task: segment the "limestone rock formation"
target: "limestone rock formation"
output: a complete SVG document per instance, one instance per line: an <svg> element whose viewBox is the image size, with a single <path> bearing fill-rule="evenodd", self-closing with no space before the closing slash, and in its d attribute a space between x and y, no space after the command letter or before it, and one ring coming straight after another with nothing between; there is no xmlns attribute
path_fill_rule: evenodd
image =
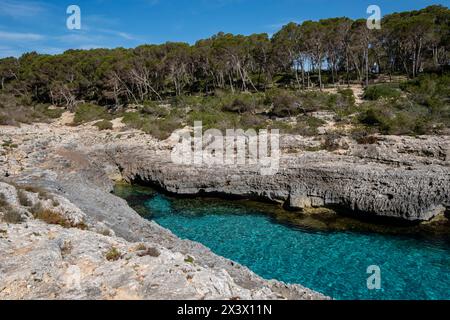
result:
<svg viewBox="0 0 450 320"><path fill-rule="evenodd" d="M170 161L170 151L177 139L160 142L136 130L114 129L121 131L100 132L91 126L67 127L60 123L25 125L18 127L0 127L0 139L9 140L7 145L0 145L0 294L0 298L109 299L129 298L134 299L216 299L246 298L271 299L324 299L323 295L297 285L290 285L262 279L246 268L215 254L201 244L179 239L169 231L141 217L122 200L111 194L114 182L121 179L154 184L170 192L191 195L203 193L268 199L295 208L336 206L352 212L417 221L427 220L450 207L449 137L379 137L375 143L365 146L347 140L348 149L330 151L308 152L319 143L311 138L284 136L281 140L281 148L292 153L282 153L278 174L262 177L258 166L205 166L201 167L177 165Z"/></svg>

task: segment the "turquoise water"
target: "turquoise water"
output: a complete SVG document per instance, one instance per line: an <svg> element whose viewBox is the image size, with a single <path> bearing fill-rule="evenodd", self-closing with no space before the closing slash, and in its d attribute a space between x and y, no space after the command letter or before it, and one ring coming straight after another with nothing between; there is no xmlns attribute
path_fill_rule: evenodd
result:
<svg viewBox="0 0 450 320"><path fill-rule="evenodd" d="M432 239L372 233L341 231L335 232L315 230L314 228L301 228L279 222L270 215L238 203L221 201L192 199L178 199L164 196L158 193L150 193L137 197L128 199L131 205L138 206L142 214L174 232L177 236L202 243L216 253L240 263L266 279L275 279L290 283L298 283L337 299L450 299L450 246L447 238ZM381 267L381 290L367 290L367 269L371 264Z"/></svg>

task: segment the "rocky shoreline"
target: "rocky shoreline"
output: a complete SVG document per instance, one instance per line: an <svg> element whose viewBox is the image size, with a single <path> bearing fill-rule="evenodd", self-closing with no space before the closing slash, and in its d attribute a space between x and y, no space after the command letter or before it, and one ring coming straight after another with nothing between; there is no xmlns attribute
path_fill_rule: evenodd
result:
<svg viewBox="0 0 450 320"><path fill-rule="evenodd" d="M141 217L123 200L111 194L117 168L113 167L111 162L96 162L101 159L99 150L110 142L108 136L100 134L93 128L68 128L57 125L25 125L21 128L7 127L0 128L2 138L11 140L16 147L2 151L0 193L2 197L0 209L0 299L271 299L328 299L321 294L300 286L265 280L241 265L216 255L201 244L177 238L169 231ZM151 144L157 144L154 140L132 132ZM46 215L39 213L42 207ZM53 213L49 221L48 212Z"/></svg>
<svg viewBox="0 0 450 320"><path fill-rule="evenodd" d="M239 196L269 200L280 203L291 209L303 209L319 207L337 207L358 214L381 217L396 218L411 221L427 221L444 212L450 205L450 152L448 138L423 137L422 139L384 137L385 140L377 145L354 145L344 154L337 154L324 151L316 152L304 152L282 155L279 173L272 176L264 176L259 173L260 168L256 166L204 166L200 167L177 165L170 162L170 151L166 150L153 151L144 149L140 146L126 145L115 145L105 150L120 169L122 177L127 181L136 181L153 184L172 193L182 195L211 194L229 196ZM284 143L293 146L288 135Z"/></svg>
<svg viewBox="0 0 450 320"><path fill-rule="evenodd" d="M187 167L170 163L170 153L174 140L159 142L138 131L126 131L119 126L112 131L100 132L92 126L69 127L61 120L52 124L24 125L20 127L0 127L0 134L3 144L0 148L0 191L3 195L0 210L0 247L3 253L0 258L0 299L37 299L41 298L64 299L325 299L323 295L297 285L290 285L262 279L246 268L213 253L201 244L179 239L169 231L141 217L123 200L111 194L115 182L122 180L152 183L170 192L183 195L212 194L261 198L281 203L292 208L335 206L370 215L392 217L410 221L426 221L444 212L450 205L450 137L381 137L376 144L368 145L351 144L347 150L310 152L304 150L309 140L290 136L283 137L281 145L291 150L282 155L280 172L274 176L260 176L257 167ZM19 223L7 223L6 211L17 213Z"/></svg>

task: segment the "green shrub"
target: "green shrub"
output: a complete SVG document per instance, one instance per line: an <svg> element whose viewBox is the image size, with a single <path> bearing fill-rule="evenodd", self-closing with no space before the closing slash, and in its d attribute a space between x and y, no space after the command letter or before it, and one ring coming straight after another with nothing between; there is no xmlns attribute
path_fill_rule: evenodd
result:
<svg viewBox="0 0 450 320"><path fill-rule="evenodd" d="M163 140L168 138L175 130L180 128L182 121L178 114L175 113L171 114L165 118L159 118L138 112L130 112L125 114L123 118L123 122L129 127L136 129L141 130L148 134L149 134L158 139Z"/></svg>
<svg viewBox="0 0 450 320"><path fill-rule="evenodd" d="M251 101L240 98L236 98L230 103L226 103L222 108L223 111L231 112L235 112L240 114L244 113L248 113L255 112L256 108L254 101Z"/></svg>
<svg viewBox="0 0 450 320"><path fill-rule="evenodd" d="M3 214L3 222L8 223L14 224L18 224L24 222L24 218L22 216L20 212L15 209L11 208L6 208L5 212Z"/></svg>
<svg viewBox="0 0 450 320"><path fill-rule="evenodd" d="M239 122L239 127L246 130L249 129L254 129L258 131L258 130L265 129L268 127L268 119L265 117L261 115L251 114L245 114L240 117Z"/></svg>
<svg viewBox="0 0 450 320"><path fill-rule="evenodd" d="M34 108L34 110L44 115L50 119L55 119L60 118L64 111L64 109L60 108L50 108L50 105L46 104L37 104Z"/></svg>
<svg viewBox="0 0 450 320"><path fill-rule="evenodd" d="M105 254L105 258L109 261L116 261L120 259L121 258L121 254L119 250L117 248L113 247Z"/></svg>
<svg viewBox="0 0 450 320"><path fill-rule="evenodd" d="M354 130L353 130L351 134L351 137L359 144L363 145L367 145L376 144L379 140L379 138L373 135L372 135L363 128L358 128Z"/></svg>
<svg viewBox="0 0 450 320"><path fill-rule="evenodd" d="M2 146L3 147L9 149L14 149L18 148L18 145L12 142L12 140L5 140L7 141L3 141Z"/></svg>
<svg viewBox="0 0 450 320"><path fill-rule="evenodd" d="M286 134L292 134L306 136L311 136L318 135L318 128L326 123L322 120L314 117L308 116L300 116L296 118L296 123L288 123L284 121L274 121L270 127L273 129L279 129L281 133Z"/></svg>
<svg viewBox="0 0 450 320"><path fill-rule="evenodd" d="M78 125L89 122L102 119L109 120L111 117L105 108L97 105L91 104L80 104L76 109L74 119L74 124Z"/></svg>
<svg viewBox="0 0 450 320"><path fill-rule="evenodd" d="M32 203L29 199L27 195L24 190L20 189L17 189L17 194L19 202L22 206L29 207L33 206L32 205Z"/></svg>
<svg viewBox="0 0 450 320"><path fill-rule="evenodd" d="M113 128L113 123L107 120L102 120L98 122L93 125L99 128L98 129L102 131L103 130L112 130Z"/></svg>
<svg viewBox="0 0 450 320"><path fill-rule="evenodd" d="M281 117L290 117L298 115L301 111L302 110L298 107L300 106L296 100L295 97L287 95L280 95L282 96L275 97L273 101L273 106L272 113L274 116Z"/></svg>
<svg viewBox="0 0 450 320"><path fill-rule="evenodd" d="M238 114L234 113L226 112L221 111L214 108L203 107L189 113L187 118L187 122L189 125L193 125L195 121L201 121L203 126L203 130L214 129L222 130L223 131L227 129L239 128L239 122L240 118Z"/></svg>
<svg viewBox="0 0 450 320"><path fill-rule="evenodd" d="M0 125L9 125L10 123L10 118L5 114L0 113Z"/></svg>
<svg viewBox="0 0 450 320"><path fill-rule="evenodd" d="M146 101L141 111L141 113L146 114L160 118L161 117L165 117L169 115L170 111L166 108L155 102L151 101Z"/></svg>
<svg viewBox="0 0 450 320"><path fill-rule="evenodd" d="M123 118L122 122L129 126L129 127L137 129L141 128L142 124L142 119L140 113L136 112L126 112L123 117Z"/></svg>
<svg viewBox="0 0 450 320"><path fill-rule="evenodd" d="M409 100L413 103L423 107L427 110L429 117L429 128L442 126L448 128L450 127L450 74L439 75L431 74L424 74L413 80L405 82L400 85L401 89L408 95Z"/></svg>
<svg viewBox="0 0 450 320"><path fill-rule="evenodd" d="M334 111L346 111L351 108L355 106L356 101L354 93L352 89L339 89L338 92L338 98L336 103L336 107L340 109Z"/></svg>
<svg viewBox="0 0 450 320"><path fill-rule="evenodd" d="M363 110L358 117L358 122L383 134L404 135L420 135L434 131L433 130L433 121L425 107L414 104L394 103L374 103L376 104L362 105Z"/></svg>
<svg viewBox="0 0 450 320"><path fill-rule="evenodd" d="M393 87L393 86L385 84L379 84L375 85L369 86L365 89L363 98L366 100L370 100L373 101L377 100L381 98L396 98L400 97L401 93L398 89Z"/></svg>
<svg viewBox="0 0 450 320"><path fill-rule="evenodd" d="M385 123L386 119L384 115L382 115L380 111L371 107L360 114L359 119L359 121L363 124L370 126L378 126L384 123Z"/></svg>

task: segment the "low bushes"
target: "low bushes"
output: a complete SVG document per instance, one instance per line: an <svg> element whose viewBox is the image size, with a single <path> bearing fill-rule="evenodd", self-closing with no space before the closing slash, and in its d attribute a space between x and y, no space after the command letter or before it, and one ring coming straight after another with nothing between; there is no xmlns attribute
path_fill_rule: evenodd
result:
<svg viewBox="0 0 450 320"><path fill-rule="evenodd" d="M247 113L251 113L255 112L257 107L255 103L255 101L243 99L241 98L236 98L230 103L226 103L222 108L223 111L239 113L240 114Z"/></svg>
<svg viewBox="0 0 450 320"><path fill-rule="evenodd" d="M395 88L391 85L385 84L377 84L379 85L375 85L369 86L365 89L363 99L368 100L374 101L383 98L389 99L390 98L396 98L400 97L401 93L400 89Z"/></svg>
<svg viewBox="0 0 450 320"><path fill-rule="evenodd" d="M168 138L175 130L180 128L182 119L175 113L171 114L164 118L157 118L148 114L140 112L127 112L124 116L122 121L129 127L141 130L159 139L163 140Z"/></svg>
<svg viewBox="0 0 450 320"><path fill-rule="evenodd" d="M84 123L91 122L97 120L108 120L112 118L105 108L97 105L86 103L88 104L82 104L77 107L75 113L74 120L74 124L79 125Z"/></svg>
<svg viewBox="0 0 450 320"><path fill-rule="evenodd" d="M151 101L146 101L143 106L141 110L142 114L146 114L159 118L168 116L171 112L166 108L155 102Z"/></svg>
<svg viewBox="0 0 450 320"><path fill-rule="evenodd" d="M278 91L274 93L271 93L266 101L272 104L271 115L278 117L292 117L297 115L304 111L301 104L299 99L292 93L285 91Z"/></svg>
<svg viewBox="0 0 450 320"><path fill-rule="evenodd" d="M318 128L326 123L324 121L314 117L308 116L297 116L295 122L289 123L283 120L275 121L269 126L273 129L279 129L282 134L292 134L306 136L311 136L318 135Z"/></svg>
<svg viewBox="0 0 450 320"><path fill-rule="evenodd" d="M102 120L94 124L100 131L107 130L112 130L113 128L113 123L107 120Z"/></svg>
<svg viewBox="0 0 450 320"><path fill-rule="evenodd" d="M450 76L446 74L442 75L424 74L413 80L407 81L398 85L402 92L398 89L388 85L380 85L372 86L366 89L366 96L375 101L369 101L360 106L361 110L357 118L357 122L364 125L372 131L384 134L407 135L440 134L446 128L450 128ZM390 99L381 99L381 97L386 98Z"/></svg>
<svg viewBox="0 0 450 320"><path fill-rule="evenodd" d="M0 94L0 125L19 125L23 123L27 124L35 122L48 122L52 119L59 118L63 112L63 109L59 108L50 108L50 105L42 104L33 105L29 99L26 99L9 94Z"/></svg>
<svg viewBox="0 0 450 320"><path fill-rule="evenodd" d="M318 111L332 111L342 115L347 115L355 111L355 99L352 90L341 90L336 94L327 93L318 91L303 91L295 92L276 89L268 93L266 103L272 105L271 115L278 117L291 117Z"/></svg>
<svg viewBox="0 0 450 320"><path fill-rule="evenodd" d="M64 109L63 108L53 107L48 106L50 105L43 104L39 104L34 107L34 109L35 111L40 113L50 119L56 119L60 118L64 111Z"/></svg>
<svg viewBox="0 0 450 320"><path fill-rule="evenodd" d="M427 110L423 107L414 104L409 106L393 104L389 106L385 104L376 103L363 106L363 110L360 114L357 120L362 124L375 129L378 132L383 134L404 135L421 135L433 131L433 123Z"/></svg>

